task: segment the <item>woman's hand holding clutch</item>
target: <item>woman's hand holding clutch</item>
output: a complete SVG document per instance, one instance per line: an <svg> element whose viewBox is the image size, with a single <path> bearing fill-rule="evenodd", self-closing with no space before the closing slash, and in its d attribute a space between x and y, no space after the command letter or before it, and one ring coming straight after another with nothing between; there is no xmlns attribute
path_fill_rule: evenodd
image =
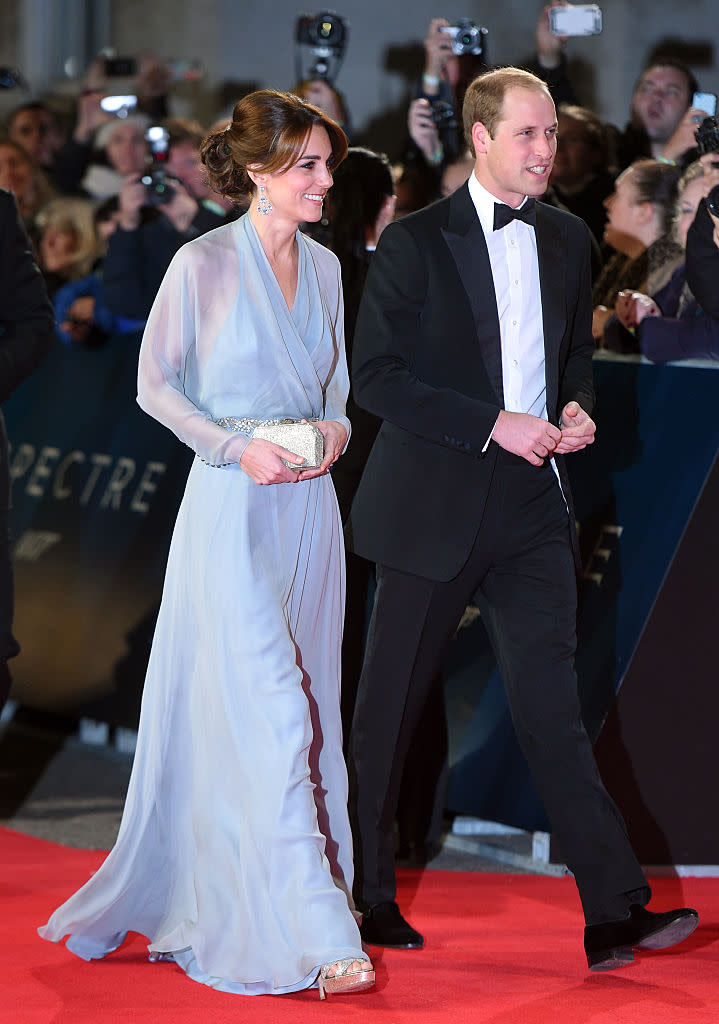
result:
<svg viewBox="0 0 719 1024"><path fill-rule="evenodd" d="M326 474L342 453L347 441L347 430L340 422L333 420L324 420L316 423L324 438L324 457L320 466L314 469L299 472L299 480L305 480Z"/></svg>
<svg viewBox="0 0 719 1024"><path fill-rule="evenodd" d="M305 460L281 446L269 441L254 437L246 446L240 460L240 468L256 483L262 485L290 482L296 482L301 478L300 473L301 465ZM296 471L285 465L283 458L298 465ZM317 475L321 470L315 470L311 475Z"/></svg>

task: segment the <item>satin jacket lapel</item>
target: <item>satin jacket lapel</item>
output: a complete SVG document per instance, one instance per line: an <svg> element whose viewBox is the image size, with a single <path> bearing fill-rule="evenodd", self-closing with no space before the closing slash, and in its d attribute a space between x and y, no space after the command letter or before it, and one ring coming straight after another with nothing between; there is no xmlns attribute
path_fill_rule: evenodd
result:
<svg viewBox="0 0 719 1024"><path fill-rule="evenodd" d="M442 231L455 263L472 309L478 341L489 379L500 405L504 407L500 328L488 251L483 231L466 183L450 197L449 206L448 227Z"/></svg>
<svg viewBox="0 0 719 1024"><path fill-rule="evenodd" d="M566 321L564 284L566 277L566 239L560 228L547 217L541 202L537 202L536 232L543 321L545 356L546 400L548 416L553 421L557 409L558 391L559 345L565 331Z"/></svg>

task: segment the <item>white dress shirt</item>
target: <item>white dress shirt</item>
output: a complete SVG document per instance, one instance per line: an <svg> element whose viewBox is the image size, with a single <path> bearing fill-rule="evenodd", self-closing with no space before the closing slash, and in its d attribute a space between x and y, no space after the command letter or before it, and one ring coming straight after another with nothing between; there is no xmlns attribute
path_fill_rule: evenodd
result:
<svg viewBox="0 0 719 1024"><path fill-rule="evenodd" d="M545 353L536 235L533 227L519 220L513 220L503 228L494 231L494 204L503 202L485 189L472 171L468 183L470 195L474 204L486 239L495 291L500 329L504 407L507 411L527 413L547 420L546 395ZM556 466L552 458L552 467L557 474Z"/></svg>
<svg viewBox="0 0 719 1024"><path fill-rule="evenodd" d="M547 419L544 339L536 237L533 227L515 219L499 230L493 231L494 204L502 202L489 193L471 173L469 180L469 191L486 238L493 278L500 326L504 406L507 411L527 413Z"/></svg>

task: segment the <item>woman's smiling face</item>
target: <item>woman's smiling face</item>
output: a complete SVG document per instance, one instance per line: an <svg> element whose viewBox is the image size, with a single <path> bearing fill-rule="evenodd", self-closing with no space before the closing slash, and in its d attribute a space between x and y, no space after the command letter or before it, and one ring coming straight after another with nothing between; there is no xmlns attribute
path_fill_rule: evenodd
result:
<svg viewBox="0 0 719 1024"><path fill-rule="evenodd" d="M317 221L321 218L324 198L333 181L330 169L333 154L328 133L324 127L314 125L310 131L297 161L287 169L273 174L259 175L257 181L265 184L267 197L272 204L274 216L296 223Z"/></svg>

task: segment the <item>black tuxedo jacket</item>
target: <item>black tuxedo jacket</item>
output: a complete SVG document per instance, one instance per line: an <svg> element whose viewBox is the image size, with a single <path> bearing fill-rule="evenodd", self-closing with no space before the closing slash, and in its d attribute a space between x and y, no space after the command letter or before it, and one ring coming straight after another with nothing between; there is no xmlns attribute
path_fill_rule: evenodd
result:
<svg viewBox="0 0 719 1024"><path fill-rule="evenodd" d="M701 200L696 216L688 231L686 250L686 279L692 293L701 307L708 315L719 319L719 290L716 285L719 278L719 252L713 238L714 223L704 200Z"/></svg>
<svg viewBox="0 0 719 1024"><path fill-rule="evenodd" d="M9 191L0 189L0 402L4 401L35 368L51 348L54 335L54 317L42 276L34 260L30 242L20 218L15 198ZM13 586L10 562L8 521L10 492L9 481L8 448L4 420L0 411L0 662L17 654L20 649L12 633L13 605ZM0 707L3 699L3 678L0 672Z"/></svg>
<svg viewBox="0 0 719 1024"><path fill-rule="evenodd" d="M13 194L0 188L0 402L4 401L35 368L48 352L53 343L54 317L42 276L34 260L31 245L21 221Z"/></svg>
<svg viewBox="0 0 719 1024"><path fill-rule="evenodd" d="M499 320L486 240L466 184L448 198L390 225L383 233L370 268L357 321L353 357L353 385L356 403L383 419L354 502L348 526L348 543L357 554L386 566L439 581L451 580L463 566L477 536L499 448L494 441L482 452L504 402ZM556 424L565 404L574 399L590 414L593 408L590 264L590 243L586 225L575 216L538 202L536 230L545 345L548 418ZM573 512L562 457L556 457L563 489Z"/></svg>

